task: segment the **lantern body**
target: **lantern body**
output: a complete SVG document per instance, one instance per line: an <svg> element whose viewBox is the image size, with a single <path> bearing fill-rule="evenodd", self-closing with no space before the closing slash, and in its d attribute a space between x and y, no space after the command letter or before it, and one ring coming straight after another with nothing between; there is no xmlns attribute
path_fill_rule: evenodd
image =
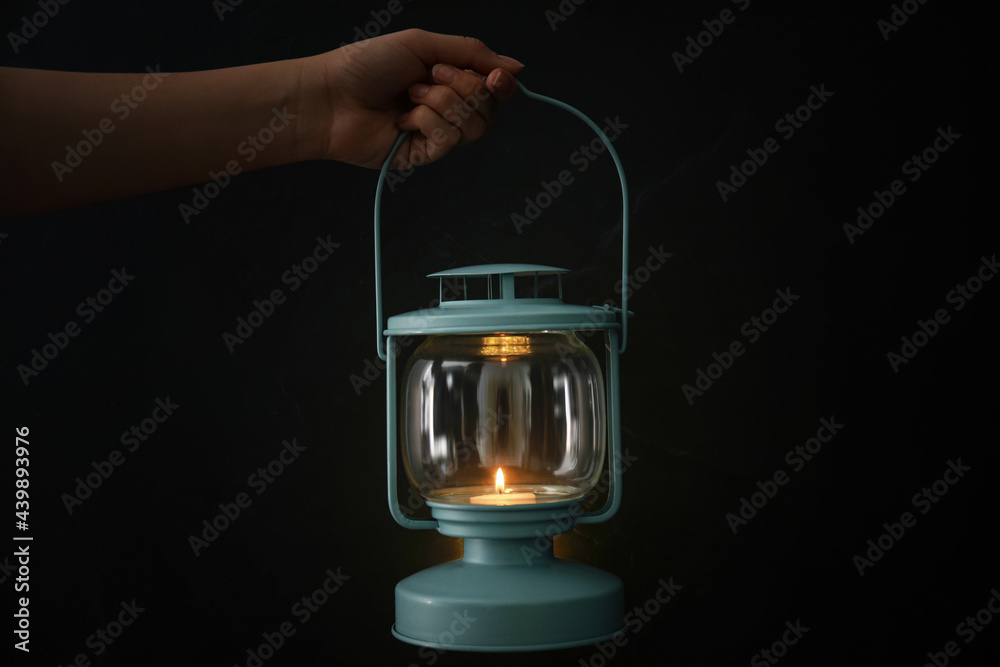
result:
<svg viewBox="0 0 1000 667"><path fill-rule="evenodd" d="M390 512L399 524L412 529L435 529L447 536L463 538L463 557L413 574L397 584L395 637L415 645L469 651L522 651L570 647L608 640L624 629L622 583L617 577L593 567L554 557L553 537L581 524L602 522L614 515L620 503L619 344L617 310L562 303L561 269L546 266L506 264L459 268L431 275L442 281L490 278L489 298L443 301L434 308L391 316L385 330L387 351L395 352L396 342L412 336L425 337L399 374L396 354L386 354L388 495ZM404 515L395 489L399 454L411 483L425 498L432 520ZM600 478L607 460L607 498L600 510L585 511L582 504ZM539 277L555 276L560 298L542 297ZM535 282L527 297L515 296L515 278L522 276ZM457 638L450 627L457 617L478 619ZM605 346L604 369L583 338ZM505 486L501 489L497 472L503 468Z"/></svg>
<svg viewBox="0 0 1000 667"><path fill-rule="evenodd" d="M401 527L437 530L444 535L463 538L463 557L413 574L396 585L396 621L391 633L405 642L437 649L476 651L519 651L565 648L614 639L625 631L623 584L615 575L554 556L552 537L580 524L600 523L614 516L620 504L622 479L618 360L626 348L629 289L621 292L621 308L568 305L562 302L562 269L543 265L493 264L439 272L439 306L390 317L383 331L380 219L379 207L389 166L406 136L402 133L384 161L376 190L374 223L376 312L379 357L386 362L387 400L387 462L389 511ZM563 102L529 92L518 82L522 94L564 109L584 121L600 137L618 169L622 191L622 286L628 282L628 194L623 167L608 137L592 120ZM403 513L396 493L398 444L409 479L424 497L433 519L418 519ZM397 386L396 343L412 336L428 337L405 369L401 392ZM583 498L598 479L606 452L609 466L606 503L597 511L583 511ZM575 339L573 332L602 333L606 349L606 384L593 354ZM463 301L445 303L444 279L462 281ZM539 290L541 275L556 275L559 298L545 297ZM467 282L486 278L486 299L468 297ZM534 283L529 297L518 296L518 278Z"/></svg>
<svg viewBox="0 0 1000 667"><path fill-rule="evenodd" d="M412 356L403 375L401 419L404 467L412 484L426 499L443 503L499 505L553 502L581 498L597 484L603 465L607 434L604 379L598 360L584 342L571 331L546 331L540 332L430 335ZM497 471L502 469L503 487L497 484Z"/></svg>

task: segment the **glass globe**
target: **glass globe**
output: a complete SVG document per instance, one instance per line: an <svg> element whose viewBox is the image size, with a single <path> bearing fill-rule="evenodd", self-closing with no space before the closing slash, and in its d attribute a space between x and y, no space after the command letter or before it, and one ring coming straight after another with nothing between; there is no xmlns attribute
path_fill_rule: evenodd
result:
<svg viewBox="0 0 1000 667"><path fill-rule="evenodd" d="M403 374L401 419L404 466L411 482L426 499L445 503L491 505L533 504L580 498L594 487L601 473L606 447L606 406L602 370L595 355L571 330L546 332L431 335L416 349Z"/></svg>

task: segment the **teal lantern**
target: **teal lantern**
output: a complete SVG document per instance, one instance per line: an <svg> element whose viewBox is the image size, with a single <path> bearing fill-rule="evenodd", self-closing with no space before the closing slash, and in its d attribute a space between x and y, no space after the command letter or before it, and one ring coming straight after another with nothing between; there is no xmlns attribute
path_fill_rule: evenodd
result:
<svg viewBox="0 0 1000 667"><path fill-rule="evenodd" d="M386 362L388 499L391 515L403 528L436 529L442 534L463 539L463 558L415 573L396 585L394 635L403 642L436 648L471 651L523 651L571 647L603 641L624 630L622 581L614 574L553 556L552 537L577 525L607 521L616 513L621 501L621 447L619 359L627 340L627 294L623 291L621 309L567 304L562 301L562 268L528 264L493 264L453 269L430 274L439 281L439 306L390 317L383 329L380 241L380 203L387 169L404 136L400 137L384 163L378 182L375 206L375 266L379 356ZM622 166L608 139L593 122L568 105L524 90L525 95L564 108L584 120L603 139L619 170L623 197L622 285L627 279L628 199ZM410 483L427 503L432 519L414 519L402 513L397 495L397 460L399 451ZM594 490L606 465L610 466L607 500L599 510L583 512L582 503ZM400 374L393 351L401 337L424 337ZM585 340L598 335L604 342L604 367Z"/></svg>

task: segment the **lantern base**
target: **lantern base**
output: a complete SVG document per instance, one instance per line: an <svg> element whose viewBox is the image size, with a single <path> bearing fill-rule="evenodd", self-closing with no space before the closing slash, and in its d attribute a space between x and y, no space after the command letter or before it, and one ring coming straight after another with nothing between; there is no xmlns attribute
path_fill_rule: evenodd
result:
<svg viewBox="0 0 1000 667"><path fill-rule="evenodd" d="M486 652L504 652L558 649L591 644L608 639L624 630L623 587L619 577L590 566L553 557L551 540L535 538L509 539L465 538L463 558L418 572L396 585L396 622L392 629L394 636L407 643L447 650Z"/></svg>

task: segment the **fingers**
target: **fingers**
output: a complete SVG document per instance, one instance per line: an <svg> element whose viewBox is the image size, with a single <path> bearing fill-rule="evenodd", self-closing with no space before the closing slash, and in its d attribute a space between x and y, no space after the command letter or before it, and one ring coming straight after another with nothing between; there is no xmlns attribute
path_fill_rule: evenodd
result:
<svg viewBox="0 0 1000 667"><path fill-rule="evenodd" d="M401 41L429 68L437 63L449 63L461 69L471 69L484 76L496 69L505 69L516 76L524 66L515 60L495 53L479 40L474 38L431 33L419 30L406 30L398 34Z"/></svg>
<svg viewBox="0 0 1000 667"><path fill-rule="evenodd" d="M463 144L480 137L485 129L496 121L499 111L498 102L506 102L518 91L514 75L523 69L523 64L509 57L497 55L476 39L415 31L404 31L403 38L408 40L407 44L421 59L432 53L441 56L431 68L431 77L436 86L432 86L429 91L418 87L417 92L426 94L415 96L411 93L411 100L416 104L427 104L463 131ZM437 87L448 86L452 92Z"/></svg>
<svg viewBox="0 0 1000 667"><path fill-rule="evenodd" d="M430 69L430 80L409 86L409 99L416 107L399 118L396 124L402 129L420 133L410 137L406 144L408 156L396 159L409 165L428 163L446 155L452 149L478 139L497 121L500 103L508 100L517 93L515 76L524 66L514 59L498 55L477 39L435 34L417 30L409 30L395 35Z"/></svg>
<svg viewBox="0 0 1000 667"><path fill-rule="evenodd" d="M431 162L445 155L456 146L462 146L481 137L489 126L495 123L499 114L499 104L493 90L506 97L516 89L511 75L503 70L496 71L485 77L444 64L437 64L432 70L433 84L418 83L409 88L409 97L417 107L400 118L398 124L401 129L419 132L421 136L413 138L410 147L410 163L417 164Z"/></svg>
<svg viewBox="0 0 1000 667"><path fill-rule="evenodd" d="M401 150L392 167L397 169L428 164L444 156L460 143L462 136L461 130L449 122L428 106L420 105L398 119L397 124L399 128L413 133L404 144L405 150Z"/></svg>
<svg viewBox="0 0 1000 667"><path fill-rule="evenodd" d="M512 98L517 91L517 86L514 77L508 72L503 69L495 69L486 79L486 84L496 100L500 102L505 102Z"/></svg>
<svg viewBox="0 0 1000 667"><path fill-rule="evenodd" d="M411 88L411 102L428 105L449 122L463 131L463 143L479 138L487 128L496 122L499 112L498 102L493 96L480 75L466 71L460 71L450 65L440 64L433 67L432 76L435 85L428 87L424 96L417 99ZM418 93L424 89L417 88Z"/></svg>

